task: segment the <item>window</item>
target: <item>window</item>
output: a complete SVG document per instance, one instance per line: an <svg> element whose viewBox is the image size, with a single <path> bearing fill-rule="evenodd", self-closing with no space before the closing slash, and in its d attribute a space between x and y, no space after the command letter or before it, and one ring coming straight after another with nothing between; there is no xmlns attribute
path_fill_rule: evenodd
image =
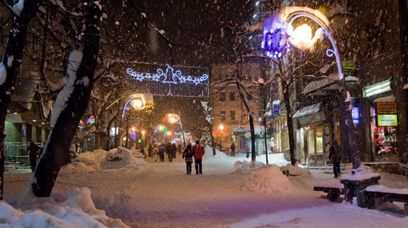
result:
<svg viewBox="0 0 408 228"><path fill-rule="evenodd" d="M225 101L225 95L226 95L224 91L221 91L220 94L220 101Z"/></svg>
<svg viewBox="0 0 408 228"><path fill-rule="evenodd" d="M221 111L220 114L220 118L221 120L225 120L225 111Z"/></svg>
<svg viewBox="0 0 408 228"><path fill-rule="evenodd" d="M230 100L233 101L235 100L235 93L234 92L230 92L229 95Z"/></svg>
<svg viewBox="0 0 408 228"><path fill-rule="evenodd" d="M235 111L230 111L230 118L233 122L234 121L236 120Z"/></svg>

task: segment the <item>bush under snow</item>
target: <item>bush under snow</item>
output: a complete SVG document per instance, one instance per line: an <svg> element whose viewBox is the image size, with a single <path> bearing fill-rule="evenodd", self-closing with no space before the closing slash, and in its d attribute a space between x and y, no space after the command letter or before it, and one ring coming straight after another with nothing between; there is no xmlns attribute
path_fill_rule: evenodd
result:
<svg viewBox="0 0 408 228"><path fill-rule="evenodd" d="M92 172L97 170L106 169L136 168L146 168L148 164L143 158L143 156L139 151L129 150L123 147L119 147L108 151L102 150L98 150L82 153L73 159L72 163L65 166L61 169L62 174L66 173L77 172Z"/></svg>
<svg viewBox="0 0 408 228"><path fill-rule="evenodd" d="M293 176L310 176L310 171L301 167L300 167L298 163L297 163L293 166L290 164L289 164L285 166L281 167L281 169L286 175Z"/></svg>
<svg viewBox="0 0 408 228"><path fill-rule="evenodd" d="M297 191L290 181L282 172L278 166L273 166L262 168L257 170L248 175L241 186L241 190L252 191L257 192L268 193L272 193L277 196L293 195Z"/></svg>
<svg viewBox="0 0 408 228"><path fill-rule="evenodd" d="M24 210L16 209L4 201L0 201L0 227L129 227L118 219L113 219L106 216L105 211L96 209L91 197L91 191L87 188L76 188L70 193L65 201L59 203L50 198L35 198L30 202L24 205L27 208Z"/></svg>

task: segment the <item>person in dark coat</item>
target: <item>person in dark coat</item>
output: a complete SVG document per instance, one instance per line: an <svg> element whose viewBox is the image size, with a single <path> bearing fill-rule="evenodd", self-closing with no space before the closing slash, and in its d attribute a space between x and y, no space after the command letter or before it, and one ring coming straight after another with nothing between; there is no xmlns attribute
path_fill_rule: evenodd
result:
<svg viewBox="0 0 408 228"><path fill-rule="evenodd" d="M165 147L169 162L172 162L173 158L172 148L172 144L169 142L168 142Z"/></svg>
<svg viewBox="0 0 408 228"><path fill-rule="evenodd" d="M231 151L231 156L235 156L235 145L233 142L230 147Z"/></svg>
<svg viewBox="0 0 408 228"><path fill-rule="evenodd" d="M205 151L203 147L201 146L199 141L196 141L196 143L193 149L194 153L195 166L196 174L202 174L202 159L205 153Z"/></svg>
<svg viewBox="0 0 408 228"><path fill-rule="evenodd" d="M164 144L161 144L159 148L159 153L160 161L163 162L164 160L164 155L166 152L166 148Z"/></svg>
<svg viewBox="0 0 408 228"><path fill-rule="evenodd" d="M174 160L175 158L176 160L177 148L177 147L175 143L173 143L171 149L172 155Z"/></svg>
<svg viewBox="0 0 408 228"><path fill-rule="evenodd" d="M329 159L331 159L333 166L333 168L334 178L338 178L339 175L341 171L340 170L340 165L341 159L339 147L336 140L335 142L334 140L333 144L330 149Z"/></svg>
<svg viewBox="0 0 408 228"><path fill-rule="evenodd" d="M36 166L38 153L39 153L39 147L33 142L31 142L27 149L27 150L29 157L30 164L32 172L34 172Z"/></svg>
<svg viewBox="0 0 408 228"><path fill-rule="evenodd" d="M186 165L186 175L191 175L192 169L192 165L194 153L191 143L189 143L185 149L182 155L182 158L185 159Z"/></svg>
<svg viewBox="0 0 408 228"><path fill-rule="evenodd" d="M153 155L153 147L152 143L149 143L148 146L148 150L147 148L148 152L148 157L152 157Z"/></svg>

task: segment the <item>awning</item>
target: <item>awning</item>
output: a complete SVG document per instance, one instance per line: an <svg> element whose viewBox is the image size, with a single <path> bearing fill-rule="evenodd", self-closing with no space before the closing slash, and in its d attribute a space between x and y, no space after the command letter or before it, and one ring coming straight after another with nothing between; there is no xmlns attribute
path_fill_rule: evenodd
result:
<svg viewBox="0 0 408 228"><path fill-rule="evenodd" d="M323 76L323 79L319 80L313 81L306 85L302 93L304 94L308 94L320 89L322 89L336 83L338 81L339 77L337 73L333 73L328 76Z"/></svg>
<svg viewBox="0 0 408 228"><path fill-rule="evenodd" d="M294 115L291 117L295 118L298 118L313 114L317 113L322 110L321 109L322 103L316 103L318 104L309 105L311 106L306 106L296 111Z"/></svg>

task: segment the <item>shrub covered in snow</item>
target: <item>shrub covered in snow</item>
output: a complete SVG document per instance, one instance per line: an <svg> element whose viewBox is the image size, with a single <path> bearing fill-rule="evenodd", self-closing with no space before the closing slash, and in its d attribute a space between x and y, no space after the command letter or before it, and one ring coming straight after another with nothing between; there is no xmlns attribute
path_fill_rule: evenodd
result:
<svg viewBox="0 0 408 228"><path fill-rule="evenodd" d="M78 155L75 159L73 159L72 163L65 166L60 170L62 174L66 173L77 172L90 172L102 169L109 169L132 168L146 168L148 164L143 158L143 156L140 152L131 150L121 147L108 151L102 150L98 150L82 153Z"/></svg>
<svg viewBox="0 0 408 228"><path fill-rule="evenodd" d="M296 191L295 187L294 187L290 181L282 172L279 167L275 166L267 166L269 167L262 168L255 171L248 175L241 186L241 190L258 192L269 193L273 194L277 196L293 195Z"/></svg>
<svg viewBox="0 0 408 228"><path fill-rule="evenodd" d="M4 201L0 201L0 227L129 227L118 219L113 219L106 216L105 211L96 209L91 197L91 191L87 188L76 188L70 193L65 201L59 203L50 198L32 199L32 201L23 205L26 209L22 210L16 209Z"/></svg>

